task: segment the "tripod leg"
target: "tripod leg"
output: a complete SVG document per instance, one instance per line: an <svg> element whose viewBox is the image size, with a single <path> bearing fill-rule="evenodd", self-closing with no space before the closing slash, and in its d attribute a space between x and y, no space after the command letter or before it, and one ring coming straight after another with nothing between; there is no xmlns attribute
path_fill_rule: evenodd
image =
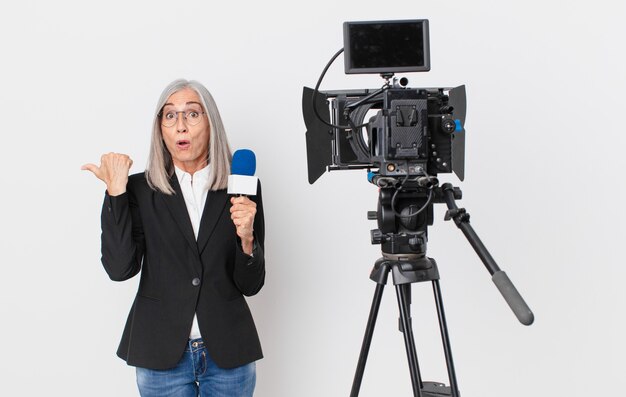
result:
<svg viewBox="0 0 626 397"><path fill-rule="evenodd" d="M396 286L396 293L399 307L401 324L404 337L407 356L409 364L414 397L423 397L421 392L422 386L421 375L420 375L415 344L410 319L410 312L407 293L407 288L411 288L410 284L401 284Z"/></svg>
<svg viewBox="0 0 626 397"><path fill-rule="evenodd" d="M432 282L437 311L442 340L447 366L450 385L451 393L451 397L459 397L459 393L451 350L449 338L443 305L442 297L440 287L438 280L433 280Z"/></svg>
<svg viewBox="0 0 626 397"><path fill-rule="evenodd" d="M351 391L350 397L357 397L359 393L367 358L371 343L374 329L385 284L377 284L375 291L369 316L364 337L356 371Z"/></svg>

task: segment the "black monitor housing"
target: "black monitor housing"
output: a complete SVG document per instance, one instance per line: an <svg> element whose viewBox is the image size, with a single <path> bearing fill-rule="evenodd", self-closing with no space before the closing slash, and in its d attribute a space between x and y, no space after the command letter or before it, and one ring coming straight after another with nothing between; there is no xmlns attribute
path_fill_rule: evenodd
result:
<svg viewBox="0 0 626 397"><path fill-rule="evenodd" d="M345 22L343 26L344 38L344 62L346 74L420 72L430 71L429 42L429 31L428 20L424 19L413 20L358 22Z"/></svg>

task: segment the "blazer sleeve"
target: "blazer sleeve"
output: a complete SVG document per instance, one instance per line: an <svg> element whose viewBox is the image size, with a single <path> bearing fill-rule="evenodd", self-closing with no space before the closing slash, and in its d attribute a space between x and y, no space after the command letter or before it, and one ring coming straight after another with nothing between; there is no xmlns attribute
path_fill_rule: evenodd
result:
<svg viewBox="0 0 626 397"><path fill-rule="evenodd" d="M102 264L110 278L115 281L124 281L136 275L140 271L145 249L145 241L137 201L132 193L128 189L127 192L117 196L111 196L106 192L101 215L101 226L102 230L101 239Z"/></svg>
<svg viewBox="0 0 626 397"><path fill-rule="evenodd" d="M239 238L237 239L236 258L233 277L235 284L242 293L247 296L252 296L259 292L264 284L265 274L264 241L265 234L264 215L262 200L261 186L259 181L256 196L249 198L257 204L257 210L254 221L254 248L251 256L246 254L242 250Z"/></svg>

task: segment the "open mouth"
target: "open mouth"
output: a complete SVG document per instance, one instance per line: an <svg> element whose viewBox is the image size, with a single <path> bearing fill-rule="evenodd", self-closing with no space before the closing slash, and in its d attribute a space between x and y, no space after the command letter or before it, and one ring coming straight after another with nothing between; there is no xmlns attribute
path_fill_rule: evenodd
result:
<svg viewBox="0 0 626 397"><path fill-rule="evenodd" d="M180 149L185 149L189 148L190 144L190 141L188 140L178 140L180 141L176 141L176 147Z"/></svg>

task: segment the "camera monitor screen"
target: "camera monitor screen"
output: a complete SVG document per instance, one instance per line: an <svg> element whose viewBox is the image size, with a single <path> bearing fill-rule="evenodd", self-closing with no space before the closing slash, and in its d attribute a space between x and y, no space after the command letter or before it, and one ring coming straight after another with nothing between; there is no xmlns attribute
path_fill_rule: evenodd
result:
<svg viewBox="0 0 626 397"><path fill-rule="evenodd" d="M364 22L344 22L344 57L346 74L372 73L419 72L430 70L428 20L421 20L382 21Z"/></svg>

